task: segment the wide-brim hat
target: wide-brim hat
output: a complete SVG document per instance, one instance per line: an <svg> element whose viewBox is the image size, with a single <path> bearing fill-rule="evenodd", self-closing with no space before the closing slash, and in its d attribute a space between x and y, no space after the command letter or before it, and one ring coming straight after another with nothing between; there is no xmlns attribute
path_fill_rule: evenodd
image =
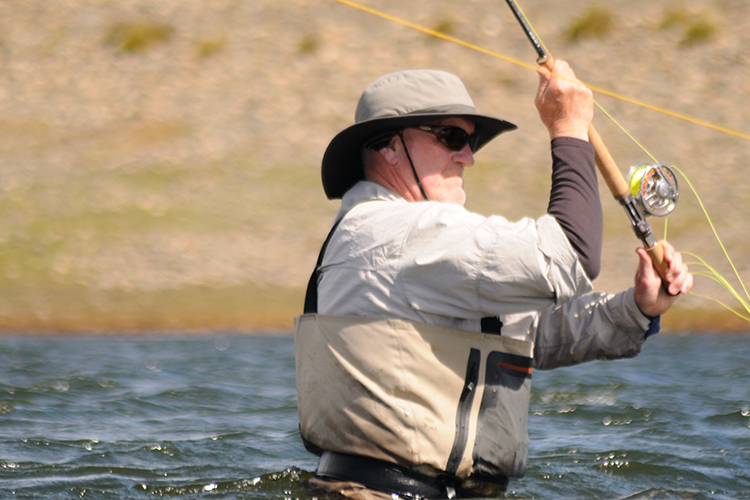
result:
<svg viewBox="0 0 750 500"><path fill-rule="evenodd" d="M369 139L386 132L393 131L439 119L454 117L464 118L475 123L475 133L478 137L477 150L501 133L518 128L514 124L494 117L477 113L473 102L459 78L447 72L434 70L408 70L387 74L369 85L360 98L355 115L355 123L335 136L325 152L322 163L322 179L325 192L329 199L341 198L348 189L364 178L361 154L363 144Z"/></svg>

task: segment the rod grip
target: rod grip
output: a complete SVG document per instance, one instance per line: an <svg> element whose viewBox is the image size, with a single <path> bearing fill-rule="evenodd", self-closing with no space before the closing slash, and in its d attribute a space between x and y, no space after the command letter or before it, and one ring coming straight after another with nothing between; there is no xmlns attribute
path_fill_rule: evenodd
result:
<svg viewBox="0 0 750 500"><path fill-rule="evenodd" d="M668 268L668 264L664 260L664 253L662 243L658 243L651 248L647 248L646 250L650 257L652 261L654 267L664 283L666 283L665 275Z"/></svg>
<svg viewBox="0 0 750 500"><path fill-rule="evenodd" d="M555 60L550 53L546 53L545 55L541 56L537 60L537 64L545 67L551 72L552 72L555 64Z"/></svg>
<svg viewBox="0 0 750 500"><path fill-rule="evenodd" d="M621 199L629 194L630 190L629 186L599 135L593 125L590 125L588 132L589 142L594 146L596 164L604 180L613 196L617 199Z"/></svg>

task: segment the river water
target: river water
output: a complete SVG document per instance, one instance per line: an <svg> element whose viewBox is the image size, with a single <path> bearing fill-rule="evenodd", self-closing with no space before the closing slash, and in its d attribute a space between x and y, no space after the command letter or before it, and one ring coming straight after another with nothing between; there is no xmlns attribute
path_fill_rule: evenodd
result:
<svg viewBox="0 0 750 500"><path fill-rule="evenodd" d="M289 335L225 335L201 336L0 336L0 498L60 498L144 499L149 498L312 499L299 483L314 472L317 461L302 448L297 428L293 338ZM593 363L550 371L535 371L529 426L531 445L527 477L511 482L506 498L521 499L750 499L750 335L678 336L658 335L650 339L637 359Z"/></svg>

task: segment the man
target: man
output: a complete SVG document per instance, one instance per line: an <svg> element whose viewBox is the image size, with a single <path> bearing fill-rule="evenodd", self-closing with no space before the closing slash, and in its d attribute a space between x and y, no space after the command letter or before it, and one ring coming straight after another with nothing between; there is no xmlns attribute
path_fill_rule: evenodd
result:
<svg viewBox="0 0 750 500"><path fill-rule="evenodd" d="M323 185L329 198L342 198L342 206L311 279L303 316L296 319L297 377L301 435L307 448L321 456L313 485L355 498L462 498L502 494L510 477L524 476L528 446L526 426L532 369L564 366L595 359L636 356L647 336L659 331L659 316L692 287L692 278L678 253L664 241L665 260L669 265L663 284L645 251L640 248L635 287L615 295L590 292L600 266L602 221L593 150L586 137L593 114L592 93L579 83L566 63L558 60L553 73L541 69L536 105L552 141L553 171L548 215L511 223L500 216L484 217L464 210L463 171L474 164L473 154L498 134L516 128L509 122L477 113L460 79L445 72L421 70L392 73L375 81L362 93L354 124L334 137L323 158Z"/></svg>

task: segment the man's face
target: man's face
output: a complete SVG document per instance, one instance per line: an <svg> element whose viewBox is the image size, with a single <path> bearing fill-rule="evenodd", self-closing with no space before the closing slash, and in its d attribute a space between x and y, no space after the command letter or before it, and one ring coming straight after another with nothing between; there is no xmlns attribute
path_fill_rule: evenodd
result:
<svg viewBox="0 0 750 500"><path fill-rule="evenodd" d="M429 200L455 203L463 205L466 197L463 187L462 177L464 168L472 166L474 162L473 154L468 144L459 151L452 151L442 144L432 132L410 127L403 132L413 162L425 192ZM476 127L473 122L459 118L449 118L444 120L429 123L430 126L458 126L471 135Z"/></svg>

